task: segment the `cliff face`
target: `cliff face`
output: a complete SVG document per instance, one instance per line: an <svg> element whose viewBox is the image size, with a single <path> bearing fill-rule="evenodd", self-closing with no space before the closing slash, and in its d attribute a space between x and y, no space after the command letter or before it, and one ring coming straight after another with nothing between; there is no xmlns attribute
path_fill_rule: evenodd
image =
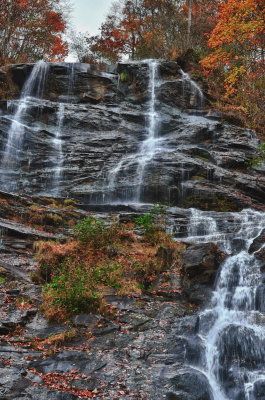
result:
<svg viewBox="0 0 265 400"><path fill-rule="evenodd" d="M155 76L151 76L150 63L120 64L110 73L100 72L85 64L47 64L42 80L34 80L31 94L26 100L20 123L24 126L23 141L10 143L10 125L17 109L16 101L2 101L0 125L1 156L4 160L7 146L15 148L17 161L14 165L10 155L7 162L1 165L3 188L17 192L74 197L82 202L96 204L139 200L143 202L159 202L186 207L220 210L237 210L246 206L258 206L264 196L264 180L261 169L253 169L249 163L255 155L259 141L252 131L228 125L210 109L200 89L174 62L160 62L156 68ZM150 126L151 79L154 83L155 139L152 144L152 154L144 161L141 153L150 151L147 142ZM22 88L32 71L34 65L16 65L10 67L9 73L18 87ZM34 98L40 81L43 86L41 98ZM39 70L39 78L43 71Z"/></svg>
<svg viewBox="0 0 265 400"><path fill-rule="evenodd" d="M210 108L206 97L199 86L173 62L151 61L120 64L103 73L86 64L33 64L12 65L7 72L0 70L0 81L11 91L0 103L1 188L0 195L0 398L13 400L101 398L112 400L218 400L219 386L230 399L245 399L246 375L255 368L263 368L264 352L253 349L248 353L249 344L264 349L264 338L257 341L250 331L240 331L233 308L235 302L241 313L246 303L247 311L242 320L246 320L250 305L257 311L264 312L264 213L264 170L260 167L252 167L251 160L255 157L259 141L252 131L228 124ZM155 275L150 292L119 296L112 286L103 297L116 314L109 316L87 314L75 315L66 324L48 323L39 309L42 299L33 250L35 240L56 240L55 246L65 242L77 222L88 216L120 224L125 231L132 229L132 250L142 255L133 239L145 246L138 227L134 225L135 218L150 212L155 202L164 203L164 225L176 240L181 241L178 261L173 261L171 253L162 244L155 254L164 260L166 268ZM222 304L210 302L214 282L222 275L222 280L216 298L222 300ZM264 386L264 380L259 380L253 385L253 400L258 398ZM219 318L220 306L233 315L225 326ZM129 254L114 246L106 249L106 259L116 252L126 258ZM207 302L209 307L198 316L196 311ZM213 356L206 351L207 343L214 344ZM265 323L262 315L255 314L257 323ZM223 276L218 269L225 262L226 266ZM246 301L245 293L252 299Z"/></svg>

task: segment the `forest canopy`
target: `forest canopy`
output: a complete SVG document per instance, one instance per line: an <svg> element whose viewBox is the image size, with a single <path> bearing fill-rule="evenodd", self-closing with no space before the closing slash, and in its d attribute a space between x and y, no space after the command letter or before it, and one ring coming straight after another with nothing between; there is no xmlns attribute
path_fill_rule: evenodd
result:
<svg viewBox="0 0 265 400"><path fill-rule="evenodd" d="M68 53L68 47L62 36L64 34L67 25L63 10L64 4L59 0L1 0L0 5L0 63L3 64L7 63L34 62L38 60L43 59L54 61L62 60Z"/></svg>

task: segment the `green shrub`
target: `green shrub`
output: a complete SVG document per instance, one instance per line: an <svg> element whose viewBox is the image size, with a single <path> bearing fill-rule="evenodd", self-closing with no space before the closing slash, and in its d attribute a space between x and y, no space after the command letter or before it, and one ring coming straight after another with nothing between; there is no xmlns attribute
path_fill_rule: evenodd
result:
<svg viewBox="0 0 265 400"><path fill-rule="evenodd" d="M250 164L255 167L259 167L265 164L265 142L263 143L261 143L258 147L258 154L256 158L252 159L251 163Z"/></svg>
<svg viewBox="0 0 265 400"><path fill-rule="evenodd" d="M154 227L154 217L149 213L150 214L145 214L135 219L135 224L139 227L143 229L145 235L146 234L150 233L153 231Z"/></svg>
<svg viewBox="0 0 265 400"><path fill-rule="evenodd" d="M93 279L93 272L88 268L84 268L81 266L73 268L71 265L64 265L59 274L52 277L51 283L45 285L43 294L47 304L43 307L54 307L59 309L62 307L71 313L94 312L100 307L102 300L96 289L95 282Z"/></svg>
<svg viewBox="0 0 265 400"><path fill-rule="evenodd" d="M166 211L164 206L158 203L151 208L150 213L144 215L135 219L135 224L142 229L144 234L144 238L150 242L150 243L155 244L161 239L159 233L165 231L165 221Z"/></svg>
<svg viewBox="0 0 265 400"><path fill-rule="evenodd" d="M72 199L65 199L64 201L64 205L67 206L74 206L75 205L75 201Z"/></svg>
<svg viewBox="0 0 265 400"><path fill-rule="evenodd" d="M124 82L128 80L128 74L124 71L120 73L120 78L122 82Z"/></svg>
<svg viewBox="0 0 265 400"><path fill-rule="evenodd" d="M98 219L92 217L88 217L83 220L76 226L75 230L77 237L78 241L79 241L83 244L89 244L96 248L101 248L113 244L117 238L117 229L115 225L106 226L104 222Z"/></svg>

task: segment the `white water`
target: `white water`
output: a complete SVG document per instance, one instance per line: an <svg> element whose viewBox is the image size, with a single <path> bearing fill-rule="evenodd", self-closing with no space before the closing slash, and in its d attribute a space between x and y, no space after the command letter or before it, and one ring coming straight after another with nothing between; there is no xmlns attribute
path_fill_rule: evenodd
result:
<svg viewBox="0 0 265 400"><path fill-rule="evenodd" d="M0 249L4 248L4 238L6 231L6 229L2 227L0 227Z"/></svg>
<svg viewBox="0 0 265 400"><path fill-rule="evenodd" d="M108 190L111 192L115 190L118 176L121 170L127 169L135 165L136 169L133 185L136 189L133 189L130 200L140 202L141 195L141 191L143 184L145 168L152 159L158 150L158 144L162 140L157 137L159 121L159 114L156 110L156 87L158 63L156 60L145 60L144 63L148 63L149 69L149 94L150 98L148 107L147 118L148 123L147 126L147 134L146 139L142 142L138 153L127 156L118 163L117 166L110 171L108 179Z"/></svg>
<svg viewBox="0 0 265 400"><path fill-rule="evenodd" d="M63 168L64 158L63 147L62 134L64 129L64 125L66 104L71 103L71 96L73 95L74 79L74 63L70 63L68 66L69 71L68 74L68 87L66 101L63 103L58 103L57 118L56 117L57 123L55 133L53 140L53 146L55 150L56 158L53 169L52 186L52 190L53 194L57 196L60 195L61 185L61 180L63 176Z"/></svg>
<svg viewBox="0 0 265 400"><path fill-rule="evenodd" d="M260 314L255 305L257 288L262 282L260 263L254 256L248 253L249 248L254 239L260 234L265 227L265 213L249 210L244 210L240 213L220 213L220 219L215 219L219 214L191 209L187 241L196 243L201 242L217 242L225 252L234 252L226 260L223 265L209 307L200 314L200 326L198 334L203 341L205 348L205 362L197 367L207 377L211 387L214 400L232 400L236 399L249 400L256 399L253 390L255 382L265 378L265 354L264 350L265 332L263 326L258 324ZM231 374L236 365L237 369L235 393L240 391L235 395L224 390L227 385L227 374ZM234 243L240 241L240 250L236 250ZM248 359L252 360L253 367L248 367ZM233 228L237 230L232 234Z"/></svg>
<svg viewBox="0 0 265 400"><path fill-rule="evenodd" d="M183 88L183 95L185 95L185 85L188 85L192 94L193 94L194 98L194 105L195 105L197 109L203 109L205 104L204 95L201 89L196 82L191 79L188 73L185 73L181 68L180 71L182 76Z"/></svg>
<svg viewBox="0 0 265 400"><path fill-rule="evenodd" d="M146 165L151 161L154 156L156 152L157 138L157 130L159 123L159 115L156 109L156 92L157 68L158 66L157 61L150 61L149 66L150 75L149 78L149 91L151 95L150 97L148 117L148 132L147 137L142 143L140 151L138 157L138 167L136 173L138 185L136 195L136 199L139 203L141 195L141 189L143 184L144 172Z"/></svg>
<svg viewBox="0 0 265 400"><path fill-rule="evenodd" d="M60 189L60 180L62 173L62 166L64 158L63 152L62 149L62 142L61 138L62 130L65 114L65 104L63 103L59 103L58 107L57 116L57 125L54 138L53 140L53 144L56 152L56 164L54 170L53 178L52 181L52 185L56 194L58 194Z"/></svg>
<svg viewBox="0 0 265 400"><path fill-rule="evenodd" d="M27 126L24 122L24 119L27 113L28 107L30 107L32 102L32 98L41 98L44 88L44 86L48 70L48 64L42 61L40 61L35 64L29 77L23 87L19 101L12 101L12 106L17 105L16 111L11 121L11 125L8 132L8 136L3 158L1 165L1 169L3 170L1 179L4 185L5 190L11 190L13 187L12 183L8 177L8 170L14 170L18 163L20 156L20 154L23 150L23 145L24 137Z"/></svg>

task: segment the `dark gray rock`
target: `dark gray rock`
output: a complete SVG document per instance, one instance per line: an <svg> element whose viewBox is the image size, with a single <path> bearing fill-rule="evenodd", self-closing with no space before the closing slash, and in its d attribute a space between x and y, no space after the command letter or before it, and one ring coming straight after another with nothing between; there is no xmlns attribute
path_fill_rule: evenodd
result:
<svg viewBox="0 0 265 400"><path fill-rule="evenodd" d="M138 165L137 157L142 141L146 138L148 125L149 69L147 62L118 64L114 74L101 72L86 64L50 63L43 100L34 99L28 100L28 106L24 121L26 125L22 152L18 154L19 162L6 172L5 180L12 191L32 194L72 196L82 202L97 204L118 201L132 201L138 188L135 178ZM200 116L194 115L199 105L191 81L183 77L178 64L173 62L161 62L158 69L161 79L161 86L157 88L157 97L160 102L157 108L160 117L159 134L159 149L144 170L140 197L142 202L158 202L205 209L228 210L236 211L244 207L255 206L262 202L265 194L262 172L251 168L249 162L256 155L258 140L252 131L221 124L218 119L206 118L202 112ZM59 110L64 103L64 114L61 126L60 138L63 152L62 172L56 190L53 184L53 177L57 167L58 159L57 148L54 140L57 131ZM32 70L33 64L21 64L10 67L15 82L21 86ZM3 113L0 118L0 145L3 152L6 144L10 124L5 115L11 112L1 103ZM110 185L112 173L120 161L121 167L114 180L114 186ZM194 110L184 113L182 109Z"/></svg>
<svg viewBox="0 0 265 400"><path fill-rule="evenodd" d="M199 372L190 368L186 368L188 369L179 370L177 375L172 377L170 380L171 387L172 387L171 391L167 393L167 400L213 400L213 397L210 386L205 376Z"/></svg>
<svg viewBox="0 0 265 400"><path fill-rule="evenodd" d="M265 381L263 380L259 380L255 382L254 387L254 394L256 399L259 400L264 400L265 398Z"/></svg>
<svg viewBox="0 0 265 400"><path fill-rule="evenodd" d="M183 268L183 272L187 275L190 281L198 283L211 285L214 281L219 267L221 263L228 256L218 249L218 246L212 243L204 243L202 244L198 244L190 245L187 249L182 256L184 264Z"/></svg>

